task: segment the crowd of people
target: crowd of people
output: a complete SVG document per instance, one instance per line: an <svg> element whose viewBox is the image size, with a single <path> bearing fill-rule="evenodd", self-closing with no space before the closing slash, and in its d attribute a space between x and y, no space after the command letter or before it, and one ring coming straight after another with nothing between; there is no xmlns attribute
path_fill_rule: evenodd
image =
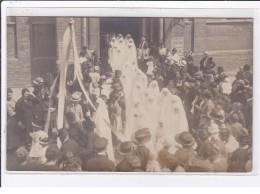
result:
<svg viewBox="0 0 260 194"><path fill-rule="evenodd" d="M94 52L83 46L80 56L81 69L83 77L82 81L87 92L88 98L82 94L82 90L77 79L74 79L74 64L69 65L67 73L65 98L64 123L63 128L58 129L57 124L58 100L58 86L55 87L53 94L50 92L55 76L49 73L44 79L39 77L33 81L34 90L31 94L27 88L21 90L22 97L16 102L12 97L12 89L8 87L7 106L7 170L22 171L106 171L129 172L250 172L252 168L252 114L253 76L250 65L246 64L235 73L235 80L231 84L231 78L225 74L224 66L217 66L210 55L205 54L198 65L194 62L192 51L188 52L181 56L176 49L167 49L162 42L158 48L151 48L144 36L137 49L131 35L124 37L120 34L107 36L109 45L107 50L108 60L103 64ZM47 119L49 123L46 131Z"/></svg>

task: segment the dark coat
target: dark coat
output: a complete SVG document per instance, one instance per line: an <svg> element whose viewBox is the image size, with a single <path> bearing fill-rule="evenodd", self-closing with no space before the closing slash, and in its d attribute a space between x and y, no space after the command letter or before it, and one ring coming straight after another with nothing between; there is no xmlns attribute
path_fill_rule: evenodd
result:
<svg viewBox="0 0 260 194"><path fill-rule="evenodd" d="M18 124L16 116L14 116L8 121L7 126L7 150L15 149L21 146L25 140L25 135L26 131L22 129L18 126Z"/></svg>
<svg viewBox="0 0 260 194"><path fill-rule="evenodd" d="M62 142L61 151L64 153L69 152L67 151L71 151L74 155L80 155L78 154L82 151L82 147L80 147L76 141L72 139L68 139L68 140L63 143Z"/></svg>
<svg viewBox="0 0 260 194"><path fill-rule="evenodd" d="M141 145L137 146L137 147L135 151L135 153L139 158L141 162L141 169L144 171L146 171L147 164L149 159L150 152L149 149L142 145Z"/></svg>
<svg viewBox="0 0 260 194"><path fill-rule="evenodd" d="M249 148L244 148L246 149L240 148L238 148L238 149L234 151L232 155L230 160L231 160L230 164L228 168L228 172L246 172L246 164L247 162L250 158L249 152Z"/></svg>
<svg viewBox="0 0 260 194"><path fill-rule="evenodd" d="M88 161L86 166L86 170L89 171L108 171L112 172L116 171L116 168L114 162L108 159L107 156L101 155L97 155L95 156L89 160Z"/></svg>
<svg viewBox="0 0 260 194"><path fill-rule="evenodd" d="M69 137L77 142L80 146L84 147L85 142L84 137L84 130L83 128L79 123L75 122L71 124L68 130L69 136Z"/></svg>
<svg viewBox="0 0 260 194"><path fill-rule="evenodd" d="M29 131L31 130L31 126L33 118L33 105L31 100L28 100L26 103L23 98L20 98L17 102L15 106L15 110L16 114L17 122L21 121L23 125L25 125L26 130Z"/></svg>
<svg viewBox="0 0 260 194"><path fill-rule="evenodd" d="M138 169L141 169L141 162L139 158L133 153L134 154L130 154L124 157L124 158L117 166L117 168L116 166L118 172L132 172Z"/></svg>

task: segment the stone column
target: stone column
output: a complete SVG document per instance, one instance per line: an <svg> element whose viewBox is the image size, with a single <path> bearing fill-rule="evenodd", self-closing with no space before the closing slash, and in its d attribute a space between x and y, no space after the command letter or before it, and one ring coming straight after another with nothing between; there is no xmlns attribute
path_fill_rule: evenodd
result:
<svg viewBox="0 0 260 194"><path fill-rule="evenodd" d="M15 83L15 87L27 87L31 86L31 76L32 72L31 59L31 44L33 39L32 37L32 33L30 33L30 20L29 22L30 17L16 17L17 43L17 55L18 59L17 60L16 67L9 67L9 65L7 65L8 71L13 68L13 76L12 78L15 80L19 80L19 81ZM8 81L11 78L8 77Z"/></svg>
<svg viewBox="0 0 260 194"><path fill-rule="evenodd" d="M89 32L88 38L89 42L88 45L90 50L95 50L98 56L100 56L100 22L99 18L89 18L88 25L89 29L88 34Z"/></svg>
<svg viewBox="0 0 260 194"><path fill-rule="evenodd" d="M195 64L198 64L203 55L206 50L206 35L207 37L206 30L206 19L194 19L194 60Z"/></svg>
<svg viewBox="0 0 260 194"><path fill-rule="evenodd" d="M159 42L162 43L163 41L164 26L164 18L160 18L159 20L159 24L158 28L159 34L158 32L159 36Z"/></svg>
<svg viewBox="0 0 260 194"><path fill-rule="evenodd" d="M150 42L154 42L154 18L151 18L150 21Z"/></svg>
<svg viewBox="0 0 260 194"><path fill-rule="evenodd" d="M186 20L185 20L184 25L185 23L184 34L184 52L187 52L192 51L192 33L191 35L192 31L192 21Z"/></svg>
<svg viewBox="0 0 260 194"><path fill-rule="evenodd" d="M82 28L81 30L82 30L81 34L82 38L82 44L80 45L85 46L87 46L87 18L83 17L82 19L81 17L82 25L81 24Z"/></svg>
<svg viewBox="0 0 260 194"><path fill-rule="evenodd" d="M141 36L146 36L146 18L142 18L141 23Z"/></svg>

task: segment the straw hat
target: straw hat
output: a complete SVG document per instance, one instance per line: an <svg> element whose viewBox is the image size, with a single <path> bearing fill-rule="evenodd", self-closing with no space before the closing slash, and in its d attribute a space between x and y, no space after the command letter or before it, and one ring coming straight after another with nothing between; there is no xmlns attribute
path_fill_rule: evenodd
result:
<svg viewBox="0 0 260 194"><path fill-rule="evenodd" d="M44 85L45 82L44 82L43 78L39 77L37 77L33 82L34 85L36 86L40 86Z"/></svg>
<svg viewBox="0 0 260 194"><path fill-rule="evenodd" d="M73 92L73 93L70 98L70 102L71 101L77 102L81 100L81 96L80 92Z"/></svg>

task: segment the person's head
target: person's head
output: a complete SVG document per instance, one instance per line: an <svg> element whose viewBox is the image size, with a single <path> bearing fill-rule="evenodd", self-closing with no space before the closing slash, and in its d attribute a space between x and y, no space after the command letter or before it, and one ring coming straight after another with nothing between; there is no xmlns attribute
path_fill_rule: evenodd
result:
<svg viewBox="0 0 260 194"><path fill-rule="evenodd" d="M69 125L74 122L75 122L76 118L75 114L73 112L69 112L65 114L66 121L68 124Z"/></svg>
<svg viewBox="0 0 260 194"><path fill-rule="evenodd" d="M24 146L20 147L15 151L15 157L19 164L21 164L27 161L28 156L28 152Z"/></svg>
<svg viewBox="0 0 260 194"><path fill-rule="evenodd" d="M205 125L201 125L200 128L197 133L198 138L202 141L205 141L209 138L210 134L208 130L208 127Z"/></svg>
<svg viewBox="0 0 260 194"><path fill-rule="evenodd" d="M89 68L89 73L93 73L94 72L94 68L92 67Z"/></svg>
<svg viewBox="0 0 260 194"><path fill-rule="evenodd" d="M192 147L195 143L195 141L191 134L188 132L183 132L181 133L176 135L175 138L176 142L180 144L184 147Z"/></svg>
<svg viewBox="0 0 260 194"><path fill-rule="evenodd" d="M76 92L73 92L70 98L70 100L73 104L77 104L81 101L81 97L82 93L78 91L74 91Z"/></svg>
<svg viewBox="0 0 260 194"><path fill-rule="evenodd" d="M97 153L104 152L105 152L107 147L108 141L106 138L100 137L96 139L94 143L94 147L95 151L99 152Z"/></svg>
<svg viewBox="0 0 260 194"><path fill-rule="evenodd" d="M119 70L115 70L115 76L116 78L120 78L122 76L122 72Z"/></svg>
<svg viewBox="0 0 260 194"><path fill-rule="evenodd" d="M94 122L90 120L89 122L83 121L82 124L85 129L89 132L93 132L96 127L95 123Z"/></svg>
<svg viewBox="0 0 260 194"><path fill-rule="evenodd" d="M245 72L246 71L250 71L251 67L250 69L250 65L246 64L245 64L243 68Z"/></svg>
<svg viewBox="0 0 260 194"><path fill-rule="evenodd" d="M233 123L237 123L239 119L239 118L238 114L234 113L230 116L231 123L232 122Z"/></svg>
<svg viewBox="0 0 260 194"><path fill-rule="evenodd" d="M175 48L172 49L172 54L173 54L177 53L177 49Z"/></svg>
<svg viewBox="0 0 260 194"><path fill-rule="evenodd" d="M229 139L230 135L230 132L224 125L220 127L219 136L222 141L227 141Z"/></svg>
<svg viewBox="0 0 260 194"><path fill-rule="evenodd" d="M61 151L59 149L56 144L50 144L47 149L45 155L45 156L48 162L49 161L53 161L55 162L59 160L61 156Z"/></svg>
<svg viewBox="0 0 260 194"><path fill-rule="evenodd" d="M160 43L160 47L163 48L164 48L164 43Z"/></svg>
<svg viewBox="0 0 260 194"><path fill-rule="evenodd" d="M223 72L224 72L224 68L222 67L218 67L217 71L219 75L220 74Z"/></svg>
<svg viewBox="0 0 260 194"><path fill-rule="evenodd" d="M13 92L11 88L8 88L7 91L7 100L10 100L12 98Z"/></svg>
<svg viewBox="0 0 260 194"><path fill-rule="evenodd" d="M236 139L239 144L240 147L245 147L243 146L249 145L249 135L248 130L244 128L239 128L241 129L237 130L237 135Z"/></svg>
<svg viewBox="0 0 260 194"><path fill-rule="evenodd" d="M232 105L232 109L234 112L238 112L242 110L243 106L240 102L236 102Z"/></svg>
<svg viewBox="0 0 260 194"><path fill-rule="evenodd" d="M217 151L216 147L214 146L213 142L207 142L203 144L201 148L198 152L198 155L204 158L205 159L209 159L213 156L216 155Z"/></svg>
<svg viewBox="0 0 260 194"><path fill-rule="evenodd" d="M212 98L212 93L211 92L207 90L207 92L206 90L203 94L203 98L206 100L208 100Z"/></svg>
<svg viewBox="0 0 260 194"><path fill-rule="evenodd" d="M22 96L24 99L28 99L29 97L30 92L29 91L27 88L23 88L25 89L22 89Z"/></svg>
<svg viewBox="0 0 260 194"><path fill-rule="evenodd" d="M146 40L145 36L142 36L141 40L144 41Z"/></svg>

